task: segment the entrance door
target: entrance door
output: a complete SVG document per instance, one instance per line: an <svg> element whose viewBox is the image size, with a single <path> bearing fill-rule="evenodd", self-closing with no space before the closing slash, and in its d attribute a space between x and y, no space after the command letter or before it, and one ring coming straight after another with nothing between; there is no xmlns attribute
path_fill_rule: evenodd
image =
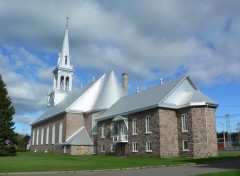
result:
<svg viewBox="0 0 240 176"><path fill-rule="evenodd" d="M119 150L118 154L121 156L125 156L125 144L119 144Z"/></svg>

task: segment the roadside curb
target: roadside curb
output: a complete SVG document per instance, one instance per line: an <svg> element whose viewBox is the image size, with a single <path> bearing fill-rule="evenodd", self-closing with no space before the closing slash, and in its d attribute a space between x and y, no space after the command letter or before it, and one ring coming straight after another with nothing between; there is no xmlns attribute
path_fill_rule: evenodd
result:
<svg viewBox="0 0 240 176"><path fill-rule="evenodd" d="M87 170L71 171L57 171L41 172L16 172L4 173L0 173L0 176L17 175L22 175L39 174L49 174L66 173L75 173L92 172L96 172L113 171L130 170L134 170L147 169L154 168L169 167L186 166L196 165L196 163L188 163L184 164L168 165L149 166L143 167L121 168L111 169L94 170Z"/></svg>

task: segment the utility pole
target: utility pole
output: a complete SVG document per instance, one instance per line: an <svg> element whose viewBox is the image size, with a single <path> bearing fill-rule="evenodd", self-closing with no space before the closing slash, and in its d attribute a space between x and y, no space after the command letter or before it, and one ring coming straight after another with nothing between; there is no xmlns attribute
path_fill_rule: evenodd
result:
<svg viewBox="0 0 240 176"><path fill-rule="evenodd" d="M230 120L230 116L231 118L230 114L226 114L225 118L226 116L226 123L227 137L227 149L231 148L232 145L230 144L232 144L231 139L231 131Z"/></svg>
<svg viewBox="0 0 240 176"><path fill-rule="evenodd" d="M238 135L239 147L240 145L240 122L238 122L237 127Z"/></svg>
<svg viewBox="0 0 240 176"><path fill-rule="evenodd" d="M221 126L222 124L222 129L223 137L224 145L224 149L226 149L225 137L224 124L222 122Z"/></svg>

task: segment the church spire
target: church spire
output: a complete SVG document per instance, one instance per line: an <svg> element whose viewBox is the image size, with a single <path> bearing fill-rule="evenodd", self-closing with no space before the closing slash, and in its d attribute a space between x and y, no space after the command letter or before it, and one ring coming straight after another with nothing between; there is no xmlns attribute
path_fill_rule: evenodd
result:
<svg viewBox="0 0 240 176"><path fill-rule="evenodd" d="M48 102L49 106L52 106L56 104L61 101L66 94L72 91L73 71L73 67L71 64L71 59L69 49L68 27L68 22L69 18L67 16L67 21L65 29L65 33L62 47L62 51L63 52L59 53L57 66L53 71L54 76L53 85L53 92L49 94L49 97Z"/></svg>
<svg viewBox="0 0 240 176"><path fill-rule="evenodd" d="M67 16L66 20L67 19L65 30L65 33L63 42L62 49L61 53L59 53L58 64L58 66L66 68L70 68L71 67L71 63L70 63L71 61L69 49L69 45L68 30L68 22L69 18Z"/></svg>

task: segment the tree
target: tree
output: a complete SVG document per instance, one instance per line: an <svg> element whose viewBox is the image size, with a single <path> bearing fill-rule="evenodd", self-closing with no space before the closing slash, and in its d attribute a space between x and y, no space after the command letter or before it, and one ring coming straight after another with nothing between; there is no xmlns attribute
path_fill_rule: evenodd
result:
<svg viewBox="0 0 240 176"><path fill-rule="evenodd" d="M9 96L8 97L8 92L5 84L0 74L0 155L1 153L7 153L5 152L9 150L7 148L12 144L16 144L17 140L16 139L16 135L14 131L15 128L14 127L13 116L15 112L15 110L12 104L12 102Z"/></svg>

